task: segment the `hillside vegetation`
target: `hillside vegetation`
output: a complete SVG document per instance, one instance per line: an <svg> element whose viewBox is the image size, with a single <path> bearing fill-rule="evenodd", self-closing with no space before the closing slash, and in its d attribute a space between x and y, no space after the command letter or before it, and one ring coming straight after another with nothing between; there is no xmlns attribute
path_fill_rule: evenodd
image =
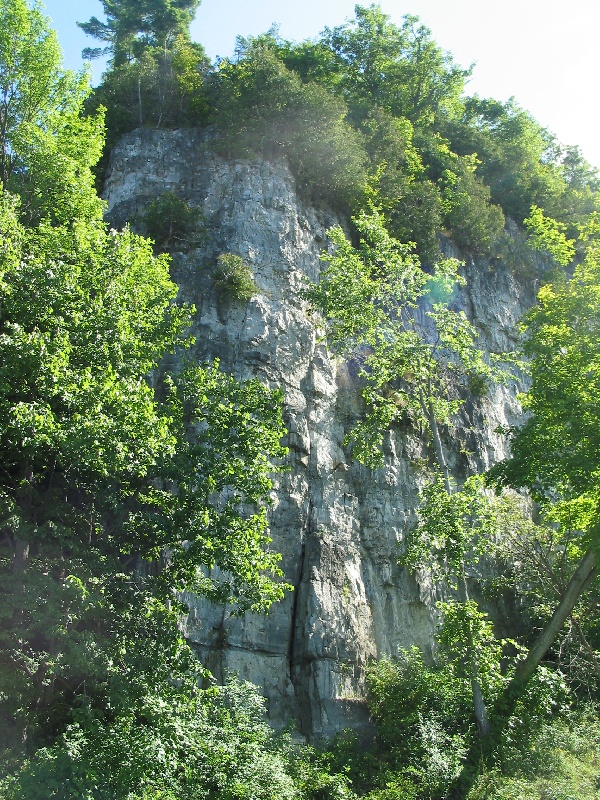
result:
<svg viewBox="0 0 600 800"><path fill-rule="evenodd" d="M600 496L600 265L599 178L576 147L564 147L518 105L465 95L470 69L461 69L414 16L395 26L378 6L356 6L355 18L302 44L282 40L276 30L238 42L235 55L212 65L188 33L199 0L101 0L105 15L80 24L110 58L100 86L91 91L86 77L63 70L57 40L39 8L20 0L0 0L0 799L5 800L234 800L367 798L378 800L597 798L600 760L597 550ZM286 159L301 194L344 215L352 238L334 227L320 282L303 296L321 315L329 346L343 358L361 352L364 415L345 443L355 459L377 469L388 428L402 421L433 443L418 521L401 556L407 568L425 570L443 587L436 664L426 663L416 649L370 665L365 694L377 732L368 744L347 733L315 750L269 729L258 689L235 679L218 688L179 631L181 592L194 592L244 611L267 609L287 592L267 533L272 476L284 465L282 393L191 361L188 331L195 308L176 304L168 254L195 247L205 234L201 215L176 193L155 198L135 224L151 238L107 228L97 191L111 146L129 129L210 127L212 144L224 158ZM514 456L487 476L469 475L459 486L449 470L441 430L456 423L465 398L483 395L508 369L479 349L477 329L452 302L456 285L465 282L461 263L441 256L447 236L483 270L503 261L519 276L541 285L537 304L522 323L531 380L525 425L509 431ZM214 291L242 305L257 291L251 271L239 255L222 253L214 272ZM514 639L500 639L484 609L486 596L519 597L522 616ZM468 590L466 572L481 557L501 566L475 599ZM424 308L436 337L425 338L413 321L415 306ZM516 490L526 488L536 503L535 523ZM179 370L167 373L163 355L175 354Z"/></svg>

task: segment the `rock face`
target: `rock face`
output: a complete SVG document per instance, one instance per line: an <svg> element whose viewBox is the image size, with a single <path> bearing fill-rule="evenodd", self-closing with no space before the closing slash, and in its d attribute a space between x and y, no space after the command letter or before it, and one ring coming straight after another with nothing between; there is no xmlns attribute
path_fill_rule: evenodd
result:
<svg viewBox="0 0 600 800"><path fill-rule="evenodd" d="M114 224L135 218L149 201L165 191L173 191L204 211L208 234L202 247L174 256L175 275L184 299L196 304L197 357L202 360L218 357L223 367L240 379L258 375L269 387L281 386L285 394L285 417L289 432L289 470L279 478L271 513L273 548L282 553L285 578L295 589L266 616L231 617L229 610L190 596L184 630L203 661L219 679L233 673L258 685L268 700L270 718L276 726L295 718L305 736L325 735L367 721L361 698L363 672L369 660L414 645L432 653L436 587L415 578L396 562L413 515L429 447L416 430L397 428L386 439L384 467L373 472L350 460L343 446L344 436L359 412L358 390L347 366L331 360L300 293L306 280L318 280L321 250L327 246L327 229L337 221L332 211L300 199L286 164L261 161L227 162L216 156L201 133L193 131L137 131L125 137L113 153L105 194ZM514 383L495 388L487 400L467 403L459 426L445 434L450 464L459 479L474 468L483 469L505 455L505 444L494 429L515 421L519 413ZM497 351L513 347L515 323L533 299L506 270L472 263L465 267L469 281L460 301L489 347ZM219 302L211 288L210 270L219 253L236 253L251 265L259 292L246 304Z"/></svg>

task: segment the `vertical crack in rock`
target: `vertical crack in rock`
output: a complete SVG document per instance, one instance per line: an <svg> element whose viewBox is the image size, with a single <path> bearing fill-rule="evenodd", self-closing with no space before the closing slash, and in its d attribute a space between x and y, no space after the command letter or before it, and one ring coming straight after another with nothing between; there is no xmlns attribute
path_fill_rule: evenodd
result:
<svg viewBox="0 0 600 800"><path fill-rule="evenodd" d="M298 706L297 716L301 733L309 737L312 729L312 715L311 706L302 672L302 664L304 660L302 635L304 627L303 623L306 612L306 589L308 566L307 543L312 512L312 502L309 502L306 530L302 534L302 541L298 567L298 579L294 588L290 624L290 633L288 659L289 678L293 687Z"/></svg>
<svg viewBox="0 0 600 800"><path fill-rule="evenodd" d="M297 583L294 587L290 625L290 636L288 658L288 662L289 676L292 683L294 683L294 674L296 665L297 649L297 638L299 633L298 626L298 612L301 592L305 577L306 567L306 542L304 539L301 547L299 577Z"/></svg>

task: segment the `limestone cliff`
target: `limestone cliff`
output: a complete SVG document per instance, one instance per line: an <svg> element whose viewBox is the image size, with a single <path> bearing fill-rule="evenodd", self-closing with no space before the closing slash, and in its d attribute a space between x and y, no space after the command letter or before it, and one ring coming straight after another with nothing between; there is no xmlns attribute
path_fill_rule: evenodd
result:
<svg viewBox="0 0 600 800"><path fill-rule="evenodd" d="M397 564L398 552L414 513L427 445L413 429L395 429L386 440L385 466L373 472L350 460L341 442L359 410L357 391L348 368L331 359L300 294L305 279L318 280L321 250L327 246L327 229L337 221L332 211L300 200L286 164L261 161L226 162L214 154L198 131L145 131L128 134L113 152L105 193L115 225L135 217L149 200L165 191L174 191L204 210L209 234L202 247L174 256L174 270L183 298L196 304L197 359L219 357L224 368L240 378L258 376L271 387L281 386L285 394L285 417L289 432L289 470L279 478L271 515L272 546L282 553L286 580L296 588L266 616L237 617L192 596L184 629L202 659L219 678L232 672L257 684L268 699L270 718L277 725L296 717L304 734L327 734L365 719L360 683L368 660L414 644L430 652L435 621L432 612L436 589L424 580L420 583ZM467 263L468 286L460 300L489 347L499 351L513 346L515 324L533 297L504 269ZM494 429L514 421L519 413L514 383L495 389L487 400L467 403L460 426L447 434L452 469L463 477L470 467L484 468L505 455L505 444ZM218 302L210 284L210 267L224 251L240 255L251 264L259 291L246 305Z"/></svg>

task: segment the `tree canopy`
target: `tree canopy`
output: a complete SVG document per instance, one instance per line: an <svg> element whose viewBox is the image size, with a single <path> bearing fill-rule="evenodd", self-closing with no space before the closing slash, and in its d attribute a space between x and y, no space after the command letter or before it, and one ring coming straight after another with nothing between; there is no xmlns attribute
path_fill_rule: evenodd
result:
<svg viewBox="0 0 600 800"><path fill-rule="evenodd" d="M0 37L0 75L13 74L15 106L7 93L5 124L7 184L0 193L0 448L2 467L0 482L0 711L2 718L0 746L40 747L63 735L85 705L88 726L114 712L118 717L144 688L159 704L171 681L189 687L198 671L177 630L177 592L195 591L243 609L263 609L282 596L285 586L279 582L278 555L270 552L266 512L272 476L283 453L280 392L266 390L256 379L241 384L212 365L186 363L187 334L193 307L178 305L166 255L154 256L151 242L126 230L110 231L102 218L103 207L94 190L91 166L100 153L98 120L81 117L84 78L61 73L57 46L43 17L20 0L6 0L1 12L16 23ZM176 353L181 369L167 376L160 366L166 353ZM64 157L60 157L49 142L56 134L64 144ZM40 43L40 66L30 49Z"/></svg>
<svg viewBox="0 0 600 800"><path fill-rule="evenodd" d="M83 54L85 58L93 58L110 54L112 66L116 68L139 58L146 48L158 46L167 49L179 35L189 38L189 28L201 0L101 0L106 21L100 21L95 15L88 22L78 22L79 27L88 35L107 44L102 48L87 48Z"/></svg>
<svg viewBox="0 0 600 800"><path fill-rule="evenodd" d="M600 438L598 433L600 421L600 353L598 331L600 316L600 252L596 235L597 224L595 219L585 233L588 253L570 277L562 276L540 288L537 303L525 318L525 354L529 357L532 386L524 398L524 406L532 414L524 426L513 431L512 447L513 456L504 469L512 482L531 487L540 499L580 500L595 517L597 512L600 459ZM539 246L549 250L563 264L571 259L574 250L573 243L566 240L564 234L538 213L530 218Z"/></svg>
<svg viewBox="0 0 600 800"><path fill-rule="evenodd" d="M470 70L463 70L455 64L451 55L441 50L432 39L430 30L414 16L406 15L401 27L394 25L380 7L374 4L369 7L356 6L354 20L323 33L322 41L334 55L333 83L343 91L353 112L364 115L374 106L381 107L396 116L405 118L417 125L431 125L437 116L454 112L460 105L460 99Z"/></svg>
<svg viewBox="0 0 600 800"><path fill-rule="evenodd" d="M103 144L103 115L82 116L83 104L90 91L87 77L62 69L60 51L55 34L38 8L31 9L21 0L7 0L0 5L0 172L0 180L4 189L20 196L20 214L31 222L47 216L61 223L71 219L98 216L100 204L90 178L92 168L99 158Z"/></svg>
<svg viewBox="0 0 600 800"><path fill-rule="evenodd" d="M398 26L378 5L356 6L354 19L323 31L316 39L298 43L282 40L275 27L255 38L239 38L234 56L210 65L201 46L190 41L187 27L198 4L160 0L137 3L121 1L104 4L106 23L93 18L81 27L106 42L113 58L88 108L106 105L109 147L123 133L136 127L216 126L216 145L221 152L239 157L285 158L301 186L351 215L368 207L368 198L374 190L393 236L405 243L414 242L422 262L431 266L440 256L440 236L447 232L467 255L489 259L510 258L515 269L527 272L535 262L524 238L504 230L507 217L521 225L534 203L574 230L595 209L598 177L576 147L564 147L512 99L506 103L465 95L472 67L461 68L433 39L431 31L415 17L407 14Z"/></svg>

